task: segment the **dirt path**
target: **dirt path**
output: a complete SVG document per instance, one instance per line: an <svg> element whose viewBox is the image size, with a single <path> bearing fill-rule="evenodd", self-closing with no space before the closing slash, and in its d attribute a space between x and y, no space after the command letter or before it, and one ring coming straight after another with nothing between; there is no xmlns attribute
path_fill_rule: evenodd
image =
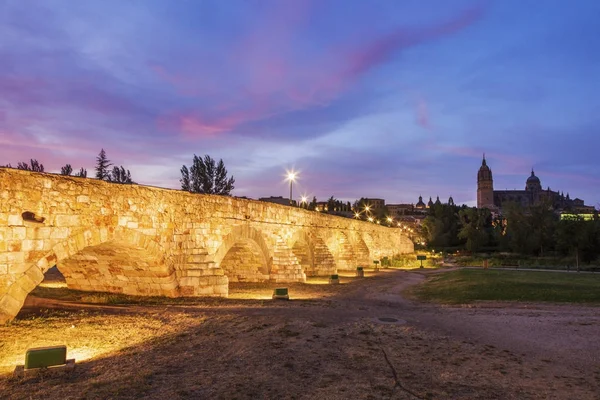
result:
<svg viewBox="0 0 600 400"><path fill-rule="evenodd" d="M107 356L80 363L74 377L42 381L0 381L11 398L47 397L78 398L212 398L381 399L596 399L600 398L600 346L600 309L591 307L519 304L481 304L474 308L444 307L410 301L401 295L403 290L426 279L422 274L385 270L375 276L334 287L327 285L315 288L305 299L286 302L231 300L180 306L95 307L94 312L113 314L114 324L119 324L120 314L144 314L167 321L176 315L180 324L175 335L165 335Z"/></svg>

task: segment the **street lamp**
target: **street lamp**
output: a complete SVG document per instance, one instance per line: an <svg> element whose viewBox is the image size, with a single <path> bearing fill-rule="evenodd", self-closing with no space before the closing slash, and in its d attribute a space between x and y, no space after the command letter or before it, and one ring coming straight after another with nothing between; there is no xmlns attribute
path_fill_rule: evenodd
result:
<svg viewBox="0 0 600 400"><path fill-rule="evenodd" d="M291 181L290 182L290 198L289 196L290 206L294 205L293 204L292 189L293 182L295 181L297 174L296 172L292 170L293 171L288 171L287 176L287 180Z"/></svg>
<svg viewBox="0 0 600 400"><path fill-rule="evenodd" d="M301 195L301 203L304 207L307 203L307 199L308 200L307 196L303 195L302 197Z"/></svg>
<svg viewBox="0 0 600 400"><path fill-rule="evenodd" d="M389 226L392 226L393 219L391 217L387 217L387 219Z"/></svg>

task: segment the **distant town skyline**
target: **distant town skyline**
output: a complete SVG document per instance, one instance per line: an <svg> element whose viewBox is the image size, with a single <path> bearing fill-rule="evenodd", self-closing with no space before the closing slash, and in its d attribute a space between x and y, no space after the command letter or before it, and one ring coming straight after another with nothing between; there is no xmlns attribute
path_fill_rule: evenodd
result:
<svg viewBox="0 0 600 400"><path fill-rule="evenodd" d="M596 207L600 206L600 163L597 158L600 141L600 49L599 2L591 0L566 1L468 0L419 2L305 1L118 1L88 2L4 0L0 6L0 165L38 159L48 172L58 172L64 164L86 168L90 177L101 147L113 163L129 169L136 183L179 189L180 167L190 164L194 154L221 159L236 180L233 195L250 197L289 196L286 169L299 171L293 195L353 201L362 197L382 198L388 203L416 203L419 196L447 201L451 195L456 204L476 205L477 174L483 152L494 173L495 189L523 189L532 167L545 188L567 192Z"/></svg>

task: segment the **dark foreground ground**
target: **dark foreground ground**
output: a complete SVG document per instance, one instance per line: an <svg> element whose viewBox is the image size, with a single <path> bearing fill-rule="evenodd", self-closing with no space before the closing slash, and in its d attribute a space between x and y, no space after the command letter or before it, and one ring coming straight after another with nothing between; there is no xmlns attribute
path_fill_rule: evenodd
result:
<svg viewBox="0 0 600 400"><path fill-rule="evenodd" d="M193 304L113 307L99 306L82 309L67 309L64 305L38 300L37 304L26 308L14 323L0 328L0 397L14 399L85 399L128 398L173 399L183 398L208 399L590 399L600 399L600 308L594 307L505 303L482 303L468 307L425 304L406 299L400 292L424 279L422 274L399 271L384 271L363 280L342 278L342 286L289 284L292 301L252 300L257 297L267 298L273 285L232 285L232 300L201 300ZM10 372L28 347L53 344L66 343L80 361L72 375L61 377L41 377L18 381L9 378ZM47 305L55 310L48 313L39 311Z"/></svg>

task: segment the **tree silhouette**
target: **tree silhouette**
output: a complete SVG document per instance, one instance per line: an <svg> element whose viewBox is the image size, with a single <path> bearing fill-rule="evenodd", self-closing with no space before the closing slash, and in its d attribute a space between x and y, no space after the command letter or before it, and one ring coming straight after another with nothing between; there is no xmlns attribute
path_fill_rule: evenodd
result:
<svg viewBox="0 0 600 400"><path fill-rule="evenodd" d="M71 175L71 174L73 171L72 166L69 164L67 164L61 168L61 170L60 174L63 175Z"/></svg>
<svg viewBox="0 0 600 400"><path fill-rule="evenodd" d="M134 183L131 178L131 175L129 170L125 170L123 166L117 167L115 165L109 177L109 181L111 182L125 184L130 184Z"/></svg>
<svg viewBox="0 0 600 400"><path fill-rule="evenodd" d="M95 168L96 172L96 177L97 179L109 181L111 178L111 172L108 168L113 165L107 158L105 150L101 148L101 151L97 157L97 163Z"/></svg>
<svg viewBox="0 0 600 400"><path fill-rule="evenodd" d="M189 172L188 168L184 165L183 165L180 171L182 176L180 180L181 184L181 189L187 191L191 191L191 186Z"/></svg>
<svg viewBox="0 0 600 400"><path fill-rule="evenodd" d="M227 172L222 159L217 163L208 154L202 158L194 155L192 166L188 169L185 165L181 168L181 172L182 176L180 180L182 186L182 190L185 190L196 193L224 195L229 195L234 188L235 179L233 177L227 178Z"/></svg>
<svg viewBox="0 0 600 400"><path fill-rule="evenodd" d="M44 172L44 166L35 159L31 159L29 164L26 162L19 162L17 166L17 169L32 171L37 172Z"/></svg>
<svg viewBox="0 0 600 400"><path fill-rule="evenodd" d="M87 170L83 168L81 168L79 172L73 176L80 177L86 178L87 176Z"/></svg>

